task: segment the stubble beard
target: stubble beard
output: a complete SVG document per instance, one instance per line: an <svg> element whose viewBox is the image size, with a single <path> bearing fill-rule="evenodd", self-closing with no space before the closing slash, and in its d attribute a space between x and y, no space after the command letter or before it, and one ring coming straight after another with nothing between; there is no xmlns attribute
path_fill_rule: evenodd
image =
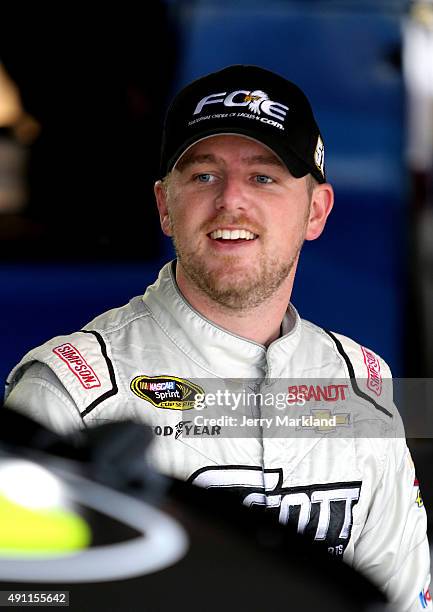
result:
<svg viewBox="0 0 433 612"><path fill-rule="evenodd" d="M240 270L237 258L233 255L224 255L219 257L219 264L213 268L207 265L198 253L181 244L177 237L176 226L173 219L171 219L174 246L178 260L188 280L215 304L227 311L235 311L250 310L259 306L271 298L287 279L297 260L303 243L303 233L289 261L283 261L262 253L255 265L245 270Z"/></svg>

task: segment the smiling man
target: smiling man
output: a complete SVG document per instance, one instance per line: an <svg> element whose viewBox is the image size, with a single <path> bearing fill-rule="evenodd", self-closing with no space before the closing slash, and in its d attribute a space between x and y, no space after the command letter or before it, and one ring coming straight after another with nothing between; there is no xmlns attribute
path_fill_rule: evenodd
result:
<svg viewBox="0 0 433 612"><path fill-rule="evenodd" d="M10 374L7 384L7 404L62 432L128 417L150 425L156 433L151 458L159 471L204 487L232 488L246 506L260 506L368 576L404 611L429 608L429 553L426 535L426 516L398 412L393 404L389 368L379 355L342 335L326 331L300 318L290 299L302 243L319 237L333 206L333 188L326 182L323 140L306 97L298 87L281 76L255 66L230 66L192 82L175 97L167 113L162 143L161 178L154 187L163 232L173 239L178 259L163 266L157 281L129 304L101 315L79 332L54 339L28 353Z"/></svg>
<svg viewBox="0 0 433 612"><path fill-rule="evenodd" d="M318 184L313 188L311 176L296 179L281 160L266 146L249 137L237 135L214 135L200 141L183 154L168 177L154 187L163 231L173 238L178 258L176 277L177 283L184 296L201 313L226 329L267 346L273 340L277 338L292 289L299 254L304 240L317 238L322 231L333 202L332 187L327 184Z"/></svg>

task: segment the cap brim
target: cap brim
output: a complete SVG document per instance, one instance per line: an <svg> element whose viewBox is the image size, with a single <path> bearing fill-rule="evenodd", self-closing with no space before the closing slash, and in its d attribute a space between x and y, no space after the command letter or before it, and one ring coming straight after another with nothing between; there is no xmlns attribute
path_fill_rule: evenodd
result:
<svg viewBox="0 0 433 612"><path fill-rule="evenodd" d="M309 174L311 170L293 151L278 145L272 135L268 135L264 133L257 137L257 132L243 128L235 128L232 126L219 126L217 128L205 130L185 141L170 159L167 166L167 172L170 172L178 163L183 155L196 144L212 136L225 135L238 135L243 136L264 145L272 151L282 162L287 168L294 178L300 178Z"/></svg>

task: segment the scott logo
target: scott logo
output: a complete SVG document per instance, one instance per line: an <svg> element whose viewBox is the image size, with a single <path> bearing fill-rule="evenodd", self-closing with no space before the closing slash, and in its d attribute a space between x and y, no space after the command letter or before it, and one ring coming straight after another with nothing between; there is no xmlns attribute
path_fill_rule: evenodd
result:
<svg viewBox="0 0 433 612"><path fill-rule="evenodd" d="M212 94L201 99L198 103L193 114L198 115L206 105L217 104L222 104L226 107L248 107L251 112L260 115L262 112L283 122L289 107L280 103L272 101L266 93L260 90L237 90L229 93L224 92Z"/></svg>
<svg viewBox="0 0 433 612"><path fill-rule="evenodd" d="M232 489L240 494L246 506L258 505L278 514L279 523L293 525L299 534L304 534L311 539L326 544L330 553L339 556L343 554L351 534L353 520L352 516L353 508L360 496L361 482L349 482L293 487L283 487L283 473L281 468L270 469L240 466L236 467L205 468L192 475L189 480L193 484L208 488L220 487Z"/></svg>
<svg viewBox="0 0 433 612"><path fill-rule="evenodd" d="M149 402L159 408L178 410L187 410L195 407L195 399L197 394L203 395L205 390L185 379L169 376L163 376L149 377L145 375L141 375L134 378L131 382L130 387L133 393L140 398Z"/></svg>

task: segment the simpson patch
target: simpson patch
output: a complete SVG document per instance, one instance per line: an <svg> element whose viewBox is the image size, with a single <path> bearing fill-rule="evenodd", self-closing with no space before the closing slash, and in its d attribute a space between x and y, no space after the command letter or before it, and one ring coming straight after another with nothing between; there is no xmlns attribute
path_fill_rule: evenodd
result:
<svg viewBox="0 0 433 612"><path fill-rule="evenodd" d="M67 365L70 370L77 378L85 389L89 389L97 387L101 387L101 383L97 375L81 354L79 350L69 342L68 342L56 347L51 351L56 355Z"/></svg>

